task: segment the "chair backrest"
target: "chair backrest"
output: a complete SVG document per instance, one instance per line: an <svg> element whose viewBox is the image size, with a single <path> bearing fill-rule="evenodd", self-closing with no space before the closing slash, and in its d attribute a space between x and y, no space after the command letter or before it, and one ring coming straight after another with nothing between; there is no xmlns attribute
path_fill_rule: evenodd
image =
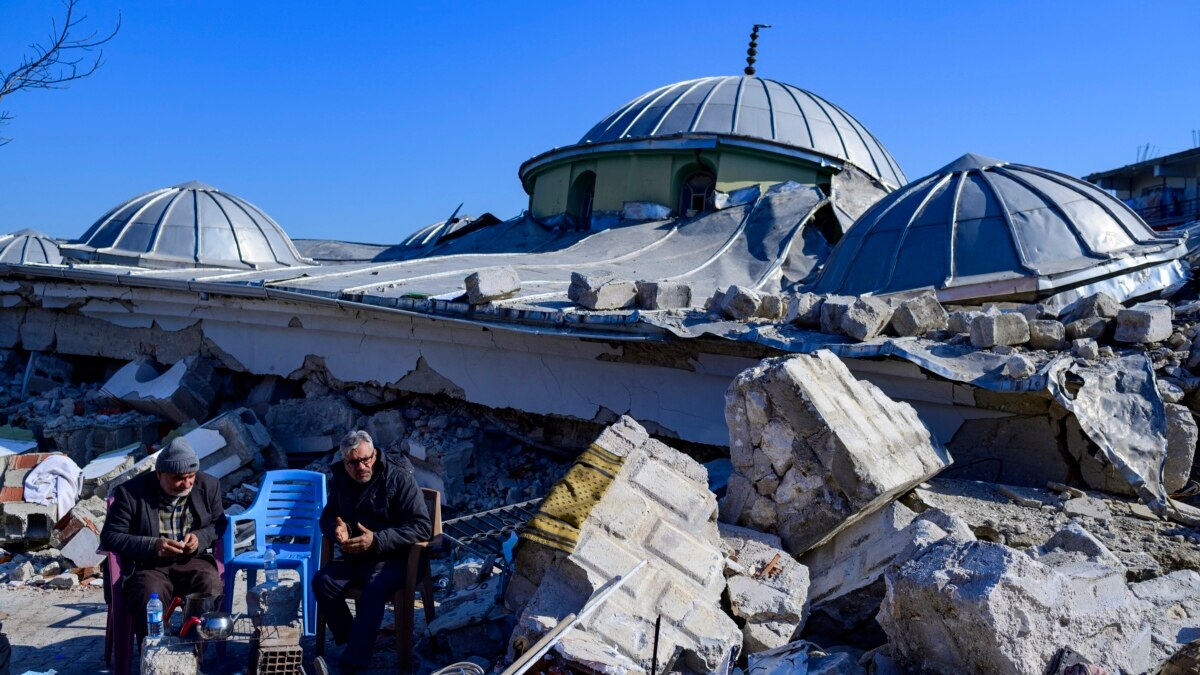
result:
<svg viewBox="0 0 1200 675"><path fill-rule="evenodd" d="M427 511L431 520L431 531L432 535L429 541L432 547L437 548L442 544L442 520L440 504L441 495L439 491L429 488L421 488L422 494L425 500Z"/></svg>
<svg viewBox="0 0 1200 675"><path fill-rule="evenodd" d="M264 550L268 544L277 550L301 552L314 550L319 538L318 520L326 502L325 475L318 472L298 470L267 471L264 477L258 496L248 512L255 514L255 550ZM293 538L304 538L301 543Z"/></svg>

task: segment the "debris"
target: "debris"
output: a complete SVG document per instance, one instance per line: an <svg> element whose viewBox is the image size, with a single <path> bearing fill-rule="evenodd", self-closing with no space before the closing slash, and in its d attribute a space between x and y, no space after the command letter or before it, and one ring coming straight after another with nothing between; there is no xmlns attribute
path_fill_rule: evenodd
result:
<svg viewBox="0 0 1200 675"><path fill-rule="evenodd" d="M116 372L104 385L104 391L139 411L161 416L178 424L206 419L212 402L216 394L216 376L211 363L206 358L199 356L188 356L164 371L151 359L138 359L127 364Z"/></svg>
<svg viewBox="0 0 1200 675"><path fill-rule="evenodd" d="M717 308L720 313L727 318L738 321L744 321L758 316L762 302L762 297L754 290L733 284L724 292L721 302Z"/></svg>
<svg viewBox="0 0 1200 675"><path fill-rule="evenodd" d="M1029 327L1030 334L1029 347L1033 349L1055 351L1060 351L1066 343L1066 334L1064 325L1060 322L1055 320L1029 320Z"/></svg>
<svg viewBox="0 0 1200 675"><path fill-rule="evenodd" d="M1095 340L1091 338L1072 339L1072 353L1078 357L1090 361L1094 361L1100 358L1099 346Z"/></svg>
<svg viewBox="0 0 1200 675"><path fill-rule="evenodd" d="M50 538L50 546L60 549L62 556L78 567L92 567L98 565L105 557L96 551L99 547L99 534L102 529L107 511L105 499L93 496L79 502L74 505L69 513L57 522Z"/></svg>
<svg viewBox="0 0 1200 675"><path fill-rule="evenodd" d="M703 672L713 671L728 652L742 643L741 634L733 620L719 610L725 584L714 496L708 490L705 469L693 459L647 436L646 431L629 417L623 417L603 433L547 495L539 512L524 530L514 556L514 573L506 594L506 605L521 614L512 640L529 644L584 604L607 580L625 574L642 558L649 561L647 568L630 580L577 629L564 635L555 649L570 662L593 663L600 657L607 666L643 670L651 666L654 623L662 615L660 654L677 654L688 667Z"/></svg>
<svg viewBox="0 0 1200 675"><path fill-rule="evenodd" d="M722 520L781 535L785 549L795 555L822 543L855 520L887 504L898 495L950 465L950 456L933 439L910 405L892 401L872 384L854 378L839 359L824 349L813 354L767 360L739 375L726 393L726 413L734 469L722 505Z"/></svg>
<svg viewBox="0 0 1200 675"><path fill-rule="evenodd" d="M1105 336L1108 332L1109 320L1101 318L1092 317L1078 320L1065 324L1065 338L1072 341L1079 339L1088 338L1098 340Z"/></svg>
<svg viewBox="0 0 1200 675"><path fill-rule="evenodd" d="M65 572L59 574L48 581L46 586L56 589L72 589L79 585L79 576L70 572Z"/></svg>
<svg viewBox="0 0 1200 675"><path fill-rule="evenodd" d="M805 292L789 296L785 313L785 320L803 327L810 328L820 327L821 321L821 308L825 299L815 294Z"/></svg>
<svg viewBox="0 0 1200 675"><path fill-rule="evenodd" d="M761 188L757 183L728 193L717 192L714 198L714 206L717 210L755 202L761 196Z"/></svg>
<svg viewBox="0 0 1200 675"><path fill-rule="evenodd" d="M1094 556L1073 549L1046 551L1037 560L998 543L978 542L937 544L887 576L887 593L878 619L888 636L897 665L940 672L1041 673L1063 644L1095 656L1110 671L1144 672L1149 665L1149 637L1143 626L1139 603L1125 584L1125 570L1105 548L1106 555ZM1074 544L1078 537L1059 539L1060 543Z"/></svg>
<svg viewBox="0 0 1200 675"><path fill-rule="evenodd" d="M330 395L310 398L284 400L269 408L265 421L271 439L289 455L313 455L327 452L335 448L342 437L359 426L359 414L343 397Z"/></svg>
<svg viewBox="0 0 1200 675"><path fill-rule="evenodd" d="M1006 376L1015 379L1025 379L1031 377L1036 371L1036 364L1029 358L1020 354L1013 354L1005 360L1003 372Z"/></svg>
<svg viewBox="0 0 1200 675"><path fill-rule="evenodd" d="M840 322L841 330L847 335L861 341L869 340L878 336L888 324L892 317L892 308L886 301L870 296L864 296L854 301L846 310Z"/></svg>
<svg viewBox="0 0 1200 675"><path fill-rule="evenodd" d="M808 570L794 559L774 546L762 542L754 531L731 525L719 524L723 553L747 573L726 573L726 593L733 616L743 623L743 652L754 653L781 646L791 641L802 627L807 617Z"/></svg>
<svg viewBox="0 0 1200 675"><path fill-rule="evenodd" d="M521 289L521 282L517 271L510 266L488 268L474 272L464 279L468 303L472 305L478 305L513 296Z"/></svg>
<svg viewBox="0 0 1200 675"><path fill-rule="evenodd" d="M22 395L38 394L46 392L69 383L73 372L73 366L67 361L52 354L37 352L30 354L22 385Z"/></svg>
<svg viewBox="0 0 1200 675"><path fill-rule="evenodd" d="M927 291L915 297L901 302L892 315L891 326L895 333L900 336L924 336L928 331L941 330L946 330L948 326L948 315L938 300L936 294L931 291Z"/></svg>
<svg viewBox="0 0 1200 675"><path fill-rule="evenodd" d="M1030 337L1028 322L1022 314L1014 312L1006 313L983 314L973 319L970 328L971 345L979 349L994 347L998 345L1017 345L1027 343Z"/></svg>
<svg viewBox="0 0 1200 675"><path fill-rule="evenodd" d="M176 637L165 635L157 639L146 639L142 644L141 675L197 675L199 671L195 643L184 641Z"/></svg>
<svg viewBox="0 0 1200 675"><path fill-rule="evenodd" d="M692 303L693 291L692 286L684 282L662 281L637 281L636 284L639 307L648 310L658 310L684 308L690 307Z"/></svg>
<svg viewBox="0 0 1200 675"><path fill-rule="evenodd" d="M976 310L958 310L950 313L948 317L948 330L953 333L958 334L969 334L971 330L971 326L977 318L983 316L983 312Z"/></svg>
<svg viewBox="0 0 1200 675"><path fill-rule="evenodd" d="M667 219L671 216L672 211L669 207L655 202L633 201L628 201L623 203L623 208L621 216L622 220L631 221L659 221Z"/></svg>
<svg viewBox="0 0 1200 675"><path fill-rule="evenodd" d="M1170 337L1173 331L1172 321L1173 313L1170 306L1160 303L1140 303L1131 308L1119 310L1116 319L1115 339L1120 342L1133 343L1151 343L1163 341Z"/></svg>
<svg viewBox="0 0 1200 675"><path fill-rule="evenodd" d="M1120 303L1110 295L1099 292L1075 301L1060 311L1059 318L1066 325L1077 321L1091 319L1114 319L1121 309Z"/></svg>
<svg viewBox="0 0 1200 675"><path fill-rule="evenodd" d="M765 651L749 654L746 675L858 675L864 672L858 665L855 659L845 652L826 652L816 645L806 641L800 640Z"/></svg>
<svg viewBox="0 0 1200 675"><path fill-rule="evenodd" d="M246 593L247 615L255 619L255 626L300 626L300 609L304 589L297 578L281 578L276 582L266 582L248 589Z"/></svg>
<svg viewBox="0 0 1200 675"><path fill-rule="evenodd" d="M36 572L31 562L27 561L21 563L8 574L8 579L12 581L24 583L34 578Z"/></svg>
<svg viewBox="0 0 1200 675"><path fill-rule="evenodd" d="M840 334L842 319L849 308L858 298L848 296L826 296L820 306L820 332L831 334Z"/></svg>
<svg viewBox="0 0 1200 675"><path fill-rule="evenodd" d="M618 279L608 273L588 273L572 272L570 285L568 289L568 299L588 309L595 310L611 310L627 308L635 303L637 296L637 287L633 282Z"/></svg>
<svg viewBox="0 0 1200 675"><path fill-rule="evenodd" d="M109 481L129 470L135 463L135 456L141 451L142 446L139 442L123 448L99 455L83 467L81 497L87 498L94 495L103 498L107 497Z"/></svg>

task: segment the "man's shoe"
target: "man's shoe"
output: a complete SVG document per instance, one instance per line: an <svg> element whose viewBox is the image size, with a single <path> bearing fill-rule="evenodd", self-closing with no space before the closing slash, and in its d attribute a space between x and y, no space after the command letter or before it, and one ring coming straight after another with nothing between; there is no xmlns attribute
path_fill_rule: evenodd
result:
<svg viewBox="0 0 1200 675"><path fill-rule="evenodd" d="M317 656L314 660L314 670L317 675L332 675L332 674L322 656Z"/></svg>

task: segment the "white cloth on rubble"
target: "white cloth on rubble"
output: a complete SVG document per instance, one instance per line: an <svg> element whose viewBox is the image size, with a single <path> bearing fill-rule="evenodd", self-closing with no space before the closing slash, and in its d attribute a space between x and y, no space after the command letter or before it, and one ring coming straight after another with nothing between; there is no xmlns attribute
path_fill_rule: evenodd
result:
<svg viewBox="0 0 1200 675"><path fill-rule="evenodd" d="M66 455L52 455L41 462L28 473L25 480L24 501L44 505L57 504L57 517L60 519L68 513L77 501L82 485L82 470Z"/></svg>

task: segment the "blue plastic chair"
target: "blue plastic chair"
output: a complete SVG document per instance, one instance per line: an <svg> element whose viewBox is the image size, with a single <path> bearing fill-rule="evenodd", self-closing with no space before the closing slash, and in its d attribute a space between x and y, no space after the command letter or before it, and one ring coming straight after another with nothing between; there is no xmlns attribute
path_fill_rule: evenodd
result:
<svg viewBox="0 0 1200 675"><path fill-rule="evenodd" d="M264 555L268 546L275 550L278 569L299 569L304 592L302 605L304 634L310 636L316 633L316 609L313 580L319 565L322 543L318 521L327 499L324 473L299 470L280 470L266 472L258 495L250 509L241 514L230 516L224 536L224 609L231 612L236 575L239 569L246 569L248 587L257 584L258 570L264 569ZM238 554L235 550L236 525L246 521L254 521L254 547Z"/></svg>

